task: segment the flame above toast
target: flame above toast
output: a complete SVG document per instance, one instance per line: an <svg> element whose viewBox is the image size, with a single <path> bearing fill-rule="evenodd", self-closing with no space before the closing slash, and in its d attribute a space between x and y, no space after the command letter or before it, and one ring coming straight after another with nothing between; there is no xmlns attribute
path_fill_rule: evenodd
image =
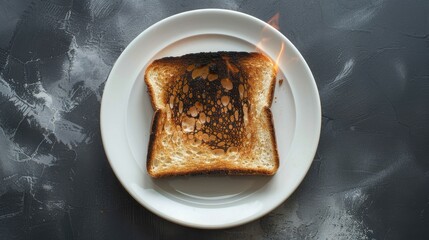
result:
<svg viewBox="0 0 429 240"><path fill-rule="evenodd" d="M261 32L261 39L256 45L256 50L261 53L265 55L266 55L264 51L263 50L267 45L271 44L271 38L267 37L266 30L267 32L268 27L266 25ZM267 22L267 24L277 30L280 30L279 19L281 14L277 13L271 17ZM282 42L279 50L275 58L273 59L275 64L274 68L276 72L278 71L280 62L280 59L284 51L284 43ZM268 57L270 58L271 57L267 56Z"/></svg>

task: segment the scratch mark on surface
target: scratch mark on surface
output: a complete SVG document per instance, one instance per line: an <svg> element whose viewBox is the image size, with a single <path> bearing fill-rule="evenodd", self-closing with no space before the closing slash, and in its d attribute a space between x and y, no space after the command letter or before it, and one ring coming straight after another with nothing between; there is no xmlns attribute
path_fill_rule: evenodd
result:
<svg viewBox="0 0 429 240"><path fill-rule="evenodd" d="M401 35L411 38L418 39L427 39L429 38L429 34L419 35L410 34L406 33L401 33Z"/></svg>
<svg viewBox="0 0 429 240"><path fill-rule="evenodd" d="M0 220L1 220L13 217L18 215L22 213L22 211L17 211L19 212L15 212L6 214L0 215Z"/></svg>
<svg viewBox="0 0 429 240"><path fill-rule="evenodd" d="M66 206L65 201L61 200L50 200L45 202L45 205L48 210L53 210L55 209L60 210L64 210Z"/></svg>
<svg viewBox="0 0 429 240"><path fill-rule="evenodd" d="M337 81L342 79L350 75L355 64L354 59L349 59L345 64L342 70L335 78L333 82L337 82Z"/></svg>
<svg viewBox="0 0 429 240"><path fill-rule="evenodd" d="M347 78L352 72L355 63L354 59L350 59L344 64L343 68L337 75L332 82L328 83L325 87L322 88L320 93L321 95L322 96L327 95L326 94L331 92L345 84L347 82Z"/></svg>
<svg viewBox="0 0 429 240"><path fill-rule="evenodd" d="M37 179L36 177L28 176L22 176L15 182L19 185L25 184L23 185L28 186L29 192L33 197L35 196L34 187L35 184Z"/></svg>
<svg viewBox="0 0 429 240"><path fill-rule="evenodd" d="M18 175L16 173L8 176L3 177L3 181L6 181L15 177L16 176Z"/></svg>
<svg viewBox="0 0 429 240"><path fill-rule="evenodd" d="M365 31L365 29L357 29L367 23L376 16L376 15L383 6L384 4L384 0L376 0L369 4L361 4L360 6L353 8L345 8L336 2L330 1L324 1L325 5L321 5L322 17L323 21L325 21L329 27L340 29L356 31Z"/></svg>
<svg viewBox="0 0 429 240"><path fill-rule="evenodd" d="M370 186L378 185L382 182L386 183L386 178L391 177L396 173L405 165L410 162L409 157L411 156L403 156L396 161L391 164L386 168L374 175L368 177L363 181L359 184L358 188L362 188Z"/></svg>
<svg viewBox="0 0 429 240"><path fill-rule="evenodd" d="M13 137L17 134L16 133L23 122L26 118L26 115L23 115L22 119L18 122L18 124L15 129L14 129L12 133L12 137Z"/></svg>

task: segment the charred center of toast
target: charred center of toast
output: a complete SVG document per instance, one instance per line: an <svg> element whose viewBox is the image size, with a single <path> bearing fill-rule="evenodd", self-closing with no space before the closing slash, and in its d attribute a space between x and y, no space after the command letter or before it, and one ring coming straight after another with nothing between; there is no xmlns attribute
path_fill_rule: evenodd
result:
<svg viewBox="0 0 429 240"><path fill-rule="evenodd" d="M168 88L167 103L171 111L171 117L176 126L176 130L181 130L186 138L197 143L209 146L216 154L237 151L238 147L242 146L243 138L248 137L244 130L249 120L248 112L250 107L248 99L248 86L246 77L242 75L239 65L233 57L223 56L219 54L213 54L205 58L199 59L198 63L189 61L186 68L180 78L170 84Z"/></svg>

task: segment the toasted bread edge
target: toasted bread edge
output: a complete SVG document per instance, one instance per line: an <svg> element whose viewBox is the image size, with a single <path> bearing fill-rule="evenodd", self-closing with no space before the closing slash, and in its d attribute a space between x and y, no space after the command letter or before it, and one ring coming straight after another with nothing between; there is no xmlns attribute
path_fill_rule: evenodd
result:
<svg viewBox="0 0 429 240"><path fill-rule="evenodd" d="M146 166L147 172L153 177L157 176L156 175L156 174L152 172L150 167L154 158L154 149L157 137L159 131L160 124L158 124L159 121L162 114L161 110L156 110L153 117L152 124L148 148Z"/></svg>

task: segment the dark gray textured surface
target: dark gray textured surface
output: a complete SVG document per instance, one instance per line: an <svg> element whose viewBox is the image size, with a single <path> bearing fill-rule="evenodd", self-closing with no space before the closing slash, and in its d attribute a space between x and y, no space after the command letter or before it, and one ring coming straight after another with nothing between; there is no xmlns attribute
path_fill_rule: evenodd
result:
<svg viewBox="0 0 429 240"><path fill-rule="evenodd" d="M238 239L429 239L429 1L382 0L232 1L212 3L208 1L137 1L68 0L50 1L1 0L0 8L0 239ZM184 227L162 220L135 202L119 184L107 162L101 143L99 127L99 111L103 85L115 60L130 41L149 26L170 15L188 10L209 7L227 8L244 12L266 21L276 13L280 13L280 29L300 50L313 72L320 92L323 111L322 133L317 154L307 177L291 198L265 217L243 226L224 230L198 230Z"/></svg>

